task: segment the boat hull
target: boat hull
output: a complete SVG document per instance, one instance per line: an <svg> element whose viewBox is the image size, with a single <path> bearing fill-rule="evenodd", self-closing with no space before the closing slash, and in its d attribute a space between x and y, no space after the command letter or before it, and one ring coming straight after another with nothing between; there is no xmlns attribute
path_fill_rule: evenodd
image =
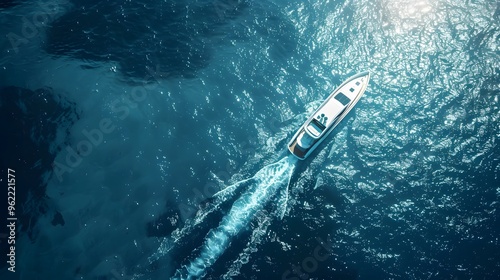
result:
<svg viewBox="0 0 500 280"><path fill-rule="evenodd" d="M306 159L324 140L351 110L359 100L366 90L370 77L369 72L362 72L351 77L345 81L329 95L329 96L319 107L306 121L299 129L288 144L288 149L292 154L301 160Z"/></svg>

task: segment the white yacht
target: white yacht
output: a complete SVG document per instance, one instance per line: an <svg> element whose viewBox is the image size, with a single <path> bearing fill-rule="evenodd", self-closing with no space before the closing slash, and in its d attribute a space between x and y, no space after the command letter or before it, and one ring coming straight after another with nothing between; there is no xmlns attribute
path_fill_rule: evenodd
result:
<svg viewBox="0 0 500 280"><path fill-rule="evenodd" d="M309 156L331 132L356 104L366 90L371 74L367 71L355 75L351 77L334 90L315 112L311 115L295 134L288 145L289 151L298 158L303 160Z"/></svg>

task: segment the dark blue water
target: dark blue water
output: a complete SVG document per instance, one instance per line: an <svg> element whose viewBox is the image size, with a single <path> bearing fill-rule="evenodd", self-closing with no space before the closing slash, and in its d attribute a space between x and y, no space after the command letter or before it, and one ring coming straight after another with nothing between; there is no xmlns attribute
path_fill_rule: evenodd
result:
<svg viewBox="0 0 500 280"><path fill-rule="evenodd" d="M500 6L494 1L329 1L259 1L231 0L125 1L121 2L68 0L39 2L8 1L0 5L0 88L2 201L7 201L6 168L16 169L16 273L7 270L7 227L0 232L3 279L169 279L203 254L204 246L225 217L238 217L232 205L265 184L246 181L221 198L212 194L251 177L287 156L286 144L297 128L333 89L353 73L370 70L372 77L366 93L353 111L309 159L294 164L289 187L271 184L272 193L262 199L262 208L256 208L210 266L203 273L205 279L496 279L500 273L499 218L500 174L500 73L499 24ZM2 220L6 223L7 203L2 203ZM170 251L163 246L173 240Z"/></svg>

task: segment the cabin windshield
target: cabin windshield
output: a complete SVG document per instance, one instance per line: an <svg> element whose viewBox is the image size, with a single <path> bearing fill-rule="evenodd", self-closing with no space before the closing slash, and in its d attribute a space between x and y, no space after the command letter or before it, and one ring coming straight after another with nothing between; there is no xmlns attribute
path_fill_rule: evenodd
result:
<svg viewBox="0 0 500 280"><path fill-rule="evenodd" d="M343 105L345 106L351 102L351 99L345 95L341 92L340 92L333 97Z"/></svg>
<svg viewBox="0 0 500 280"><path fill-rule="evenodd" d="M326 128L324 124L322 124L319 120L315 119L312 119L310 123L308 124L307 128L307 132L313 137L317 138L323 131Z"/></svg>

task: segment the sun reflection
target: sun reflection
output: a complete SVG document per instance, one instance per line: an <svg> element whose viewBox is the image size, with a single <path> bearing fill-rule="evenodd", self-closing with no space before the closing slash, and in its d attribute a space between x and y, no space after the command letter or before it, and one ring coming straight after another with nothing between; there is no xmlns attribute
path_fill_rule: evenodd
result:
<svg viewBox="0 0 500 280"><path fill-rule="evenodd" d="M432 3L428 0L415 1L409 0L399 0L397 1L387 0L381 3L385 8L387 15L386 19L388 20L390 24L394 26L397 33L404 33L411 30L415 28L421 28L426 25L431 18L429 16L432 12L434 7Z"/></svg>
<svg viewBox="0 0 500 280"><path fill-rule="evenodd" d="M391 12L396 16L401 19L420 19L426 14L430 12L433 8L430 1L424 0L419 1L403 0L397 1L386 1L387 8Z"/></svg>

